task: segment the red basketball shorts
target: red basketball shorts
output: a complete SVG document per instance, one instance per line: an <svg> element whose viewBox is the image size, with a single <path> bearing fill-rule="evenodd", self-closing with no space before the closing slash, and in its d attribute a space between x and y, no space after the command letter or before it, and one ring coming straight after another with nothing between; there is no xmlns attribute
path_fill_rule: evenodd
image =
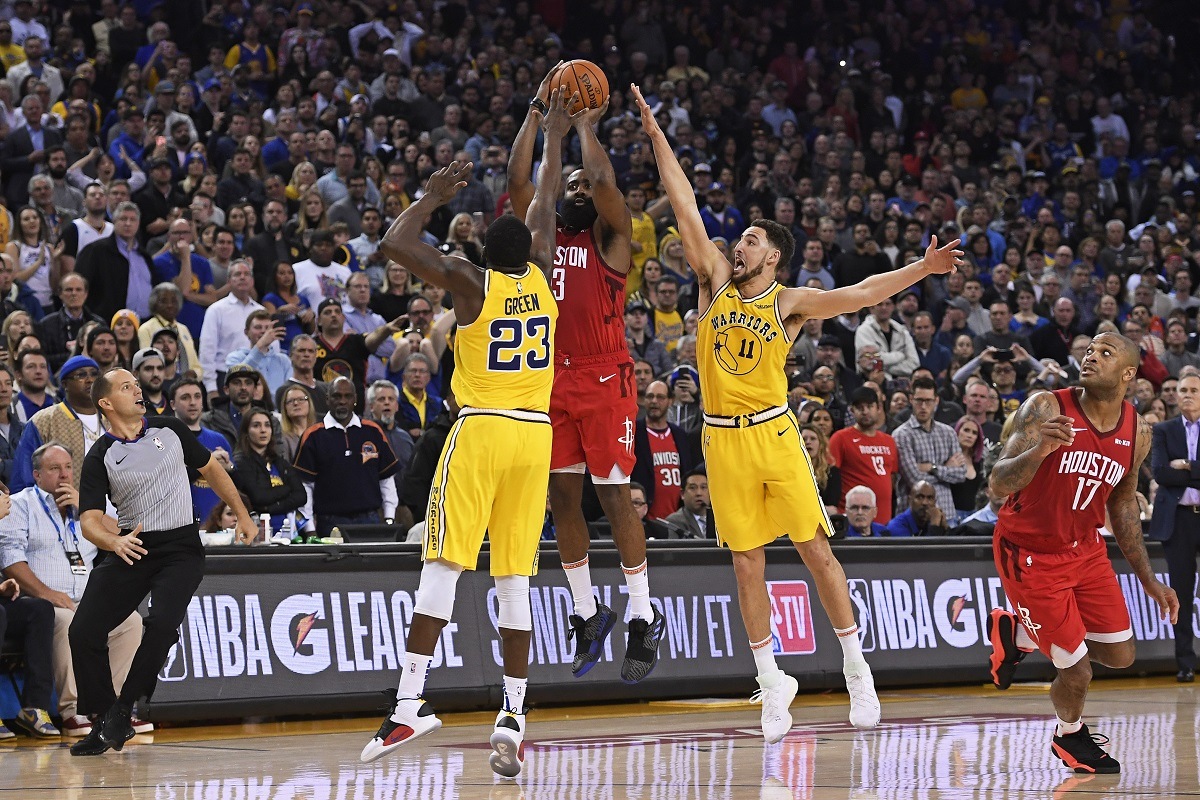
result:
<svg viewBox="0 0 1200 800"><path fill-rule="evenodd" d="M560 361L556 366L550 409L553 436L551 471L585 465L595 481L608 480L616 467L628 478L635 464L634 433L638 411L632 361L626 355L621 361L605 355L595 359L572 359L568 365Z"/></svg>
<svg viewBox="0 0 1200 800"><path fill-rule="evenodd" d="M993 542L995 562L1005 591L1019 620L1039 649L1060 668L1069 668L1086 655L1085 640L1110 643L1126 641L1132 637L1131 622L1126 604L1102 538L1098 532L1095 540L1063 553L1044 553L1029 551L1004 538L999 524Z"/></svg>

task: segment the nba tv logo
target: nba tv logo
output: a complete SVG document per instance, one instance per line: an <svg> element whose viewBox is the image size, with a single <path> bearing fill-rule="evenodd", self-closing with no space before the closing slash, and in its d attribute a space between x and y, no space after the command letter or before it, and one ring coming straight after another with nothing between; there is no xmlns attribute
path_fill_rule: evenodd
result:
<svg viewBox="0 0 1200 800"><path fill-rule="evenodd" d="M767 586L771 604L771 631L773 652L777 655L807 655L816 652L816 639L813 624L809 587L805 581L768 581Z"/></svg>

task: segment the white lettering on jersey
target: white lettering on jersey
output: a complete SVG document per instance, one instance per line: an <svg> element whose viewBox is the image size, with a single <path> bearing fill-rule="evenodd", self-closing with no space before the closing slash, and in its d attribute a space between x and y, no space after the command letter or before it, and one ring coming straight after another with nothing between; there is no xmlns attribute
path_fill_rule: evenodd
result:
<svg viewBox="0 0 1200 800"><path fill-rule="evenodd" d="M1126 473L1125 466L1099 453L1088 451L1080 450L1063 453L1059 465L1058 474L1075 474L1099 480L1113 487L1117 486Z"/></svg>
<svg viewBox="0 0 1200 800"><path fill-rule="evenodd" d="M571 266L586 269L588 264L588 257L589 249L585 247L575 246L557 246L555 254L554 266Z"/></svg>

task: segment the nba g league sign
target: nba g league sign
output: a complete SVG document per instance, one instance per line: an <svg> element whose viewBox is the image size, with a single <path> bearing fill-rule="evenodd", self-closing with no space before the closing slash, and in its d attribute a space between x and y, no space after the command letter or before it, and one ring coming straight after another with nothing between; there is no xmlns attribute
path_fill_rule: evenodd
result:
<svg viewBox="0 0 1200 800"><path fill-rule="evenodd" d="M199 703L212 700L371 693L393 685L413 615L419 572L368 571L266 575L209 574L191 602L179 638L161 673L154 704ZM891 670L960 669L982 677L989 649L984 626L989 609L1007 604L990 560L850 564L849 592L859 621L861 643L882 683ZM687 679L752 676L753 667L737 605L733 570L722 560L712 564L655 566L651 600L667 619L657 670L647 679L657 697L688 693ZM499 683L502 662L494 584L485 572L465 572L459 583L454 621L447 625L437 646L428 685L431 690L481 687ZM768 566L773 646L789 673L841 673L841 652L808 573L799 566ZM530 674L533 685L580 685L569 672L574 645L568 636L572 599L557 570L548 570L532 580L533 635ZM1161 619L1132 574L1117 572L1131 614L1140 659L1169 659L1173 652L1170 626ZM626 589L617 569L593 569L602 601L624 614ZM610 641L592 676L615 683L624 649Z"/></svg>

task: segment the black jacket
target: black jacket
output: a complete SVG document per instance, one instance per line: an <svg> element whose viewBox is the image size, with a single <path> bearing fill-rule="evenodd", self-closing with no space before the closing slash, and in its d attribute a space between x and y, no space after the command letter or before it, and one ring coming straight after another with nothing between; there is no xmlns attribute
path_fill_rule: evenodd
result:
<svg viewBox="0 0 1200 800"><path fill-rule="evenodd" d="M6 196L8 208L14 210L29 202L28 181L35 173L35 165L29 161L28 156L35 151L28 127L23 126L11 132L3 144L0 167L6 186ZM63 143L62 137L58 130L53 128L43 128L43 150Z"/></svg>
<svg viewBox="0 0 1200 800"><path fill-rule="evenodd" d="M42 344L42 349L46 355L51 373L56 373L71 355L68 345L76 339L79 331L87 322L94 321L107 327L108 321L102 319L85 307L79 320L70 319L63 309L47 315L36 325Z"/></svg>
<svg viewBox="0 0 1200 800"><path fill-rule="evenodd" d="M87 279L89 288L89 305L92 311L104 321L111 320L114 315L126 306L129 281L129 261L118 249L116 234L93 242L81 251L77 260L75 271ZM151 271L151 285L155 283L153 261L139 241L136 247ZM143 213L143 222L149 221Z"/></svg>
<svg viewBox="0 0 1200 800"><path fill-rule="evenodd" d="M278 458L271 460L284 484L280 486L274 486L264 458L253 452L237 455L233 477L236 486L249 500L251 512L255 514L284 514L301 508L306 501L306 492L300 476L284 458Z"/></svg>
<svg viewBox="0 0 1200 800"><path fill-rule="evenodd" d="M227 397L216 397L211 402L211 409L203 414L201 420L202 426L222 434L229 443L231 452L236 445L239 433L238 426L234 421L230 412L231 400ZM278 422L272 413L272 425L277 442L282 440L282 432ZM269 405L260 401L252 401L252 406L257 406L270 411Z"/></svg>
<svg viewBox="0 0 1200 800"><path fill-rule="evenodd" d="M644 486L647 504L652 504L656 484L646 420L637 420L634 437L634 445L636 461L631 474L631 480ZM672 423L668 423L680 458L680 472L681 484L685 481L687 476L699 461L693 448L691 438L682 428Z"/></svg>

